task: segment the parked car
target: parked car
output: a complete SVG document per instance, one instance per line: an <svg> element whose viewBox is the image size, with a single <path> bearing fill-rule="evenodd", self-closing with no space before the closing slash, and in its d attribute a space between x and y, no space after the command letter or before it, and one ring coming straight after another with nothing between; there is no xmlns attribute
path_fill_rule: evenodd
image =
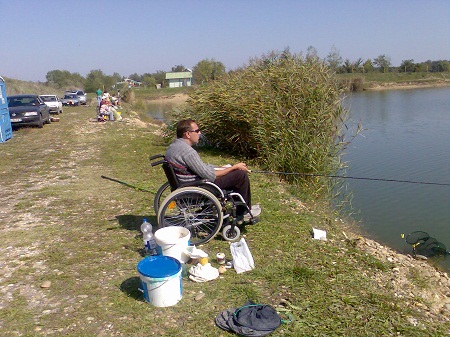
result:
<svg viewBox="0 0 450 337"><path fill-rule="evenodd" d="M78 96L74 93L66 93L62 99L61 101L64 106L78 106L80 103Z"/></svg>
<svg viewBox="0 0 450 337"><path fill-rule="evenodd" d="M87 98L85 92L81 90L77 90L76 93L80 101L80 104L85 105L86 105Z"/></svg>
<svg viewBox="0 0 450 337"><path fill-rule="evenodd" d="M41 95L39 96L49 108L50 113L52 113L59 114L63 112L63 106L60 98L56 95Z"/></svg>
<svg viewBox="0 0 450 337"><path fill-rule="evenodd" d="M84 105L86 105L86 95L84 91L83 90L79 90L76 89L72 90L65 91L65 94L75 94L77 95L79 100L79 104Z"/></svg>
<svg viewBox="0 0 450 337"><path fill-rule="evenodd" d="M49 108L44 102L38 95L15 95L11 96L8 96L8 103L10 118L12 126L23 125L35 125L42 129L44 123L49 125L51 122Z"/></svg>

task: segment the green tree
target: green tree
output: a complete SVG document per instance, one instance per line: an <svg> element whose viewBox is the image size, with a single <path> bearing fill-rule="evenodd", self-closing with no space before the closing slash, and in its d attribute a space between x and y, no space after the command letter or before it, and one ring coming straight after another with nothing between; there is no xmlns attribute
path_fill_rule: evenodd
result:
<svg viewBox="0 0 450 337"><path fill-rule="evenodd" d="M413 59L408 59L410 60L402 60L402 62L400 66L400 71L403 72L414 72L416 67L416 66Z"/></svg>
<svg viewBox="0 0 450 337"><path fill-rule="evenodd" d="M363 60L362 58L358 58L354 63L353 61L353 71L360 72L364 71L363 70Z"/></svg>
<svg viewBox="0 0 450 337"><path fill-rule="evenodd" d="M115 86L117 82L118 82L114 76L105 76L104 78L104 82L105 88L109 88L107 89L109 90Z"/></svg>
<svg viewBox="0 0 450 337"><path fill-rule="evenodd" d="M142 81L143 85L147 87L151 87L154 88L156 84L156 80L155 77L150 74L147 73L142 76Z"/></svg>
<svg viewBox="0 0 450 337"><path fill-rule="evenodd" d="M163 87L167 86L165 84L166 81L165 80L166 72L162 70L158 70L157 72L152 74L153 78L154 77L157 84L161 84L162 88Z"/></svg>
<svg viewBox="0 0 450 337"><path fill-rule="evenodd" d="M171 68L173 69L170 71L175 72L183 72L187 69L182 65L177 65Z"/></svg>
<svg viewBox="0 0 450 337"><path fill-rule="evenodd" d="M342 64L342 58L338 49L333 45L330 52L327 56L326 58L326 62L331 69L336 72L338 72ZM348 59L346 61L350 62Z"/></svg>
<svg viewBox="0 0 450 337"><path fill-rule="evenodd" d="M387 56L383 54L374 59L373 64L378 67L380 71L386 73L389 71L389 67L391 66L391 61L390 57Z"/></svg>
<svg viewBox="0 0 450 337"><path fill-rule="evenodd" d="M86 78L86 85L85 90L88 92L94 92L98 89L101 88L99 89L105 90L105 85L104 81L106 76L103 72L102 70L98 69L96 70L91 70L88 74ZM109 89L108 87L107 90Z"/></svg>
<svg viewBox="0 0 450 337"><path fill-rule="evenodd" d="M446 60L438 60L440 61L436 61L432 62L432 66L431 71L436 72L448 72L450 69L450 62Z"/></svg>
<svg viewBox="0 0 450 337"><path fill-rule="evenodd" d="M135 73L131 74L127 77L130 79L135 81L140 82L142 81L142 76L137 74L138 73Z"/></svg>
<svg viewBox="0 0 450 337"><path fill-rule="evenodd" d="M122 77L119 73L115 72L114 74L113 72L112 78L115 83L122 81Z"/></svg>
<svg viewBox="0 0 450 337"><path fill-rule="evenodd" d="M86 78L85 90L88 92L95 92L99 88L103 90L110 90L117 85L116 84L122 80L122 76L116 72L111 76L104 74L102 70L98 69L95 70L91 70L88 74Z"/></svg>
<svg viewBox="0 0 450 337"><path fill-rule="evenodd" d="M346 59L343 64L342 67L343 72L346 73L353 73L354 68L354 64L348 59Z"/></svg>
<svg viewBox="0 0 450 337"><path fill-rule="evenodd" d="M194 81L198 84L204 84L210 81L216 80L222 77L226 74L225 70L225 66L219 61L213 59L209 60L210 59L204 59L196 64L193 68L193 75Z"/></svg>
<svg viewBox="0 0 450 337"><path fill-rule="evenodd" d="M66 70L51 70L46 75L46 82L47 84L55 86L59 88L84 88L85 84L85 78L78 73L71 73Z"/></svg>
<svg viewBox="0 0 450 337"><path fill-rule="evenodd" d="M367 59L362 66L363 72L365 73L374 71L374 67L372 62L371 59Z"/></svg>

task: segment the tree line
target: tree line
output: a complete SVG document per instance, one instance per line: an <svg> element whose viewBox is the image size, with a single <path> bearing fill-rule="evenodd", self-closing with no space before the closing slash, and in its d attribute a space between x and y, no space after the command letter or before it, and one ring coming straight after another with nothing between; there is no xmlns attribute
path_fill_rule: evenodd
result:
<svg viewBox="0 0 450 337"><path fill-rule="evenodd" d="M384 73L391 72L396 73L403 72L407 73L418 72L448 72L450 69L450 61L446 60L440 60L434 61L428 60L424 62L415 63L413 59L403 60L399 67L392 66L390 57L384 54L382 54L372 60L372 59L363 60L361 57L354 61L347 59L343 60L338 49L333 46L330 52L325 59L325 63L334 71L338 73L361 73L380 72Z"/></svg>
<svg viewBox="0 0 450 337"><path fill-rule="evenodd" d="M350 73L365 73L378 72L385 73L392 72L396 73L403 72L409 73L416 72L449 72L450 68L450 61L446 60L429 61L415 63L413 59L403 60L399 67L392 66L390 57L384 54L380 55L373 59L367 59L359 58L355 60L343 59L338 49L333 46L329 54L322 60L318 57L318 53L314 47L311 46L307 49L306 58L319 60L325 65L329 67L333 72L341 74ZM109 75L105 74L101 69L92 70L84 77L78 73L72 73L66 70L53 70L48 72L46 76L47 84L60 88L77 87L83 88L88 92L95 92L98 88L105 89L110 89L115 87L126 78L139 82L145 87L153 88L157 85L164 87L168 86L165 79L166 71L160 70L153 73L145 73L140 75L136 73L130 75L126 77L116 73ZM200 61L194 66L192 70L188 69L181 64L173 66L170 72L175 72L192 71L193 79L194 83L198 85L204 84L240 70L241 69L231 70L227 73L225 66L222 62L207 58ZM285 52L290 50L287 47Z"/></svg>

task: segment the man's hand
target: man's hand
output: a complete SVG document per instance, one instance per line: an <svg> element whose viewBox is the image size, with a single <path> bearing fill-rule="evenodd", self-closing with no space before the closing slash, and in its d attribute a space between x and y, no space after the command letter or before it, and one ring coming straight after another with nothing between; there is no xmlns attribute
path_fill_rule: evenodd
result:
<svg viewBox="0 0 450 337"><path fill-rule="evenodd" d="M238 163L232 166L228 165L225 166L220 168L219 170L216 170L216 177L220 177L225 175L233 171L238 170L243 170L247 172L252 172L247 168L246 164L241 162L242 163Z"/></svg>
<svg viewBox="0 0 450 337"><path fill-rule="evenodd" d="M247 167L246 164L241 162L242 163L238 163L232 166L233 170L243 170L247 172L251 172L250 171Z"/></svg>

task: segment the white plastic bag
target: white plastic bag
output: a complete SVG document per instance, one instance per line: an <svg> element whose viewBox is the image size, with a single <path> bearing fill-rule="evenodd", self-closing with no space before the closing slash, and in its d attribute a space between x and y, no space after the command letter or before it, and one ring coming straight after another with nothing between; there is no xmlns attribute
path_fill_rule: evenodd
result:
<svg viewBox="0 0 450 337"><path fill-rule="evenodd" d="M254 261L251 253L244 238L241 238L241 240L230 244L230 250L233 257L233 264L234 268L238 274L247 271L254 269Z"/></svg>
<svg viewBox="0 0 450 337"><path fill-rule="evenodd" d="M313 228L313 238L319 240L327 241L326 235L326 231Z"/></svg>

